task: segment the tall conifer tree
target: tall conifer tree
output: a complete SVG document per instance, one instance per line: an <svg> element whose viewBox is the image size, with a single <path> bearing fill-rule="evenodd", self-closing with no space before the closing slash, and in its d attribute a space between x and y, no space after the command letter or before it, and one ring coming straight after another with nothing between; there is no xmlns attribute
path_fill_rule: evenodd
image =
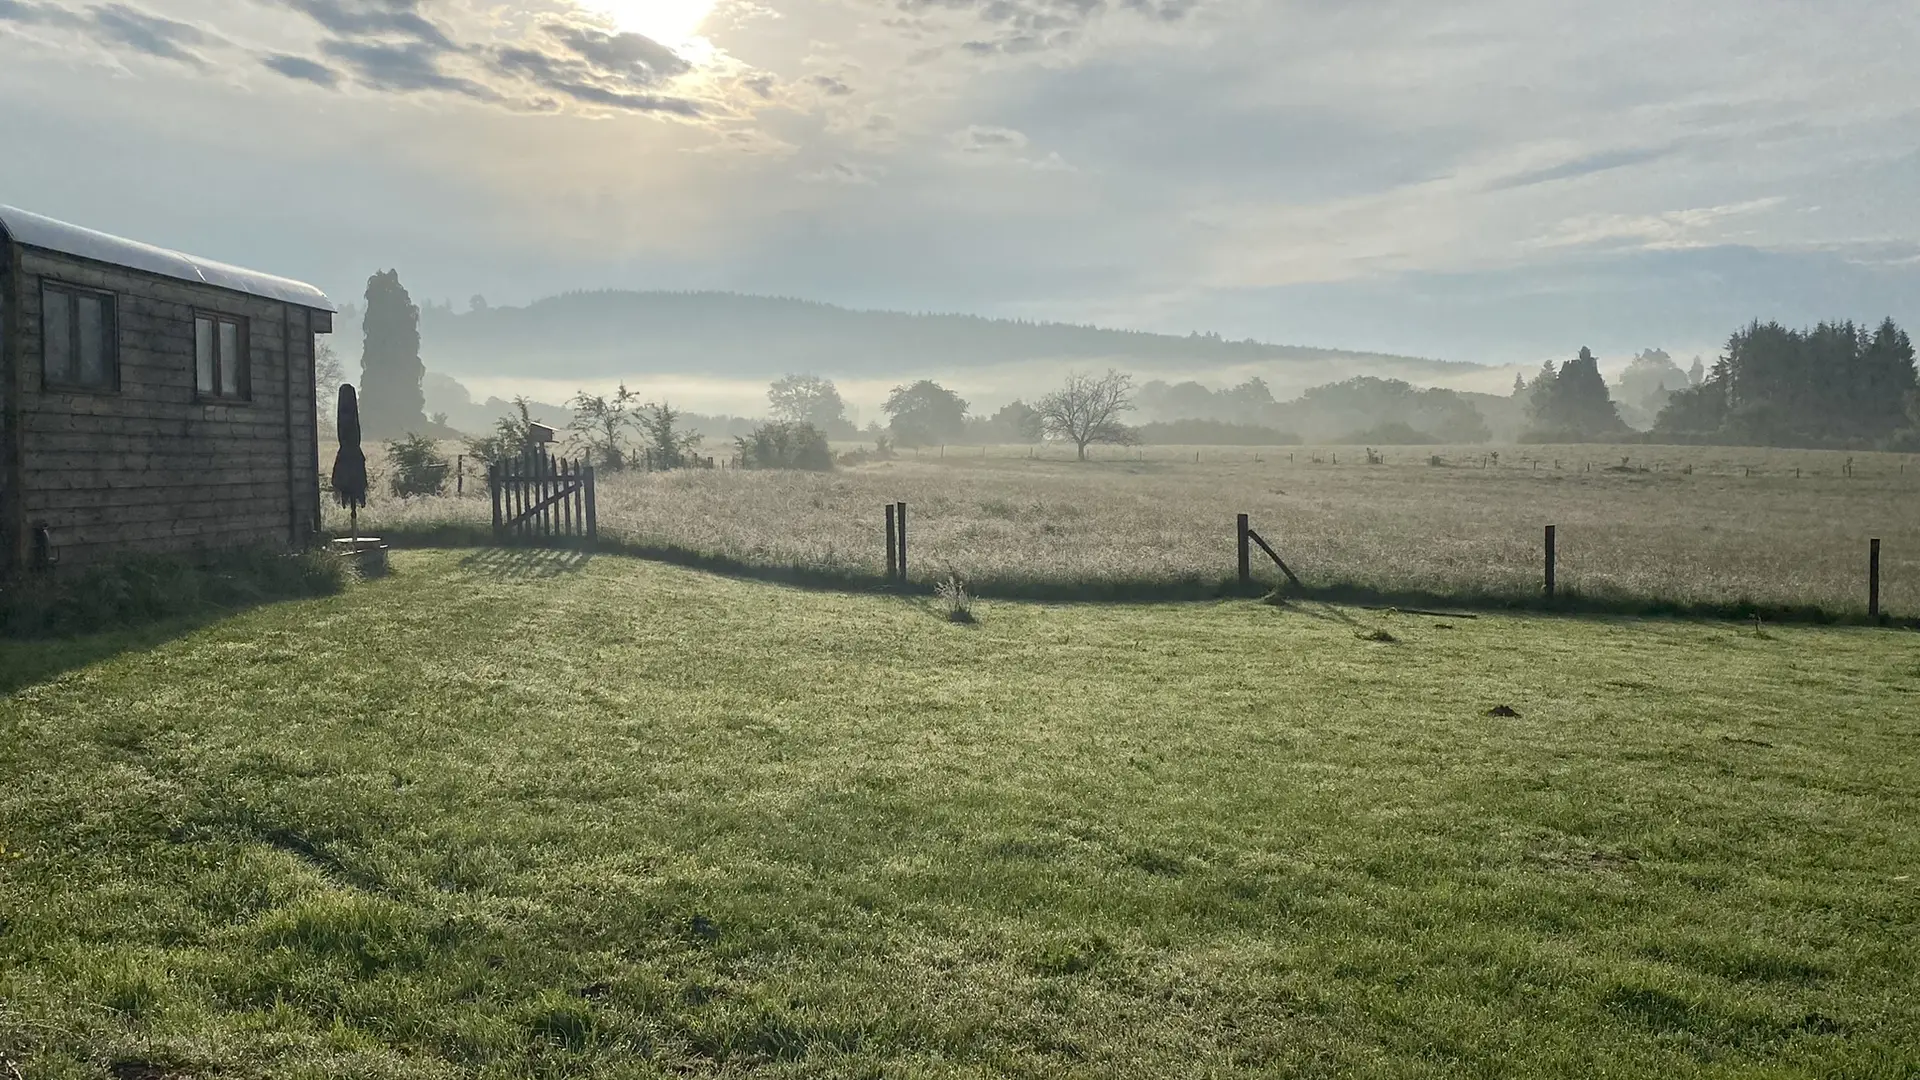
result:
<svg viewBox="0 0 1920 1080"><path fill-rule="evenodd" d="M368 438L391 439L426 431L423 383L425 368L420 356L419 311L394 270L375 273L367 283L360 396L361 420Z"/></svg>

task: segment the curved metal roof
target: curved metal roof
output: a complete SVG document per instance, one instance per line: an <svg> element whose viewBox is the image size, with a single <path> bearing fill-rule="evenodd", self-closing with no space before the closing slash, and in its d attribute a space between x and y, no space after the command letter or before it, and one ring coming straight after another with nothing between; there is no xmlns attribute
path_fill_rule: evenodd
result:
<svg viewBox="0 0 1920 1080"><path fill-rule="evenodd" d="M92 230L0 204L0 226L20 244L182 280L199 283L330 312L338 310L321 290L305 283L213 261Z"/></svg>

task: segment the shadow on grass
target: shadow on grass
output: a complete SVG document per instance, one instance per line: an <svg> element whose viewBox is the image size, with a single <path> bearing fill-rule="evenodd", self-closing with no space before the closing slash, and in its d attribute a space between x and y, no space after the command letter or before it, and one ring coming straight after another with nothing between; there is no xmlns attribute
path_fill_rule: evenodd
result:
<svg viewBox="0 0 1920 1080"><path fill-rule="evenodd" d="M464 568L504 579L535 579L554 578L581 571L589 564L593 554L587 550L520 547L503 548L490 547L479 549L461 560L460 565Z"/></svg>
<svg viewBox="0 0 1920 1080"><path fill-rule="evenodd" d="M0 638L0 698L59 677L63 674L128 653L147 650L188 635L241 612L243 607L167 619L137 627L65 637Z"/></svg>
<svg viewBox="0 0 1920 1080"><path fill-rule="evenodd" d="M351 573L346 562L322 550L289 553L263 548L188 555L138 555L110 561L73 572L20 574L0 582L0 694L10 694L63 673L129 651L143 650L254 608L285 601L336 594L347 584Z"/></svg>
<svg viewBox="0 0 1920 1080"><path fill-rule="evenodd" d="M1421 609L1447 608L1574 617L1638 617L1829 625L1860 625L1920 629L1920 617L1868 617L1864 612L1827 610L1816 605L1782 605L1742 599L1729 602L1698 602L1626 595L1592 595L1565 588L1552 598L1535 592L1463 589L1454 591L1386 588L1347 581L1292 587L1259 580L1245 584L1232 577L1049 579L985 576L967 580L967 591L977 598L1052 603L1129 604L1188 603L1274 595L1284 599L1376 608ZM733 578L829 592L924 597L935 595L935 580L894 581L870 571L751 560L669 544L601 535L592 551L681 566ZM385 537L397 548L478 549L482 552L524 552L537 549L499 547L485 524L437 523L422 527L386 528ZM516 565L507 555L477 554L471 557L477 567ZM574 550L583 565L585 552ZM521 576L553 576L532 572Z"/></svg>

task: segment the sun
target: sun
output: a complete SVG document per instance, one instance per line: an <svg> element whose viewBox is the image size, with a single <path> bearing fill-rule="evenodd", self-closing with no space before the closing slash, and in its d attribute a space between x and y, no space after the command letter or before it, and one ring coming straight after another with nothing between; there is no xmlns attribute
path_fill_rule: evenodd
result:
<svg viewBox="0 0 1920 1080"><path fill-rule="evenodd" d="M582 9L605 18L618 30L641 34L665 46L678 50L694 42L715 5L715 0L574 0Z"/></svg>

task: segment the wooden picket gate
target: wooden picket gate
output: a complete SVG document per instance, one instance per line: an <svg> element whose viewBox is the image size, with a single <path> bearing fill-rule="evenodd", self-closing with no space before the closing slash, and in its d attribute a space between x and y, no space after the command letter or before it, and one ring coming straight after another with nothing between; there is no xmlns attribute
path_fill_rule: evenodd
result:
<svg viewBox="0 0 1920 1080"><path fill-rule="evenodd" d="M545 544L597 539L594 466L580 459L556 459L542 449L534 448L513 459L491 465L488 474L494 536L501 542Z"/></svg>

